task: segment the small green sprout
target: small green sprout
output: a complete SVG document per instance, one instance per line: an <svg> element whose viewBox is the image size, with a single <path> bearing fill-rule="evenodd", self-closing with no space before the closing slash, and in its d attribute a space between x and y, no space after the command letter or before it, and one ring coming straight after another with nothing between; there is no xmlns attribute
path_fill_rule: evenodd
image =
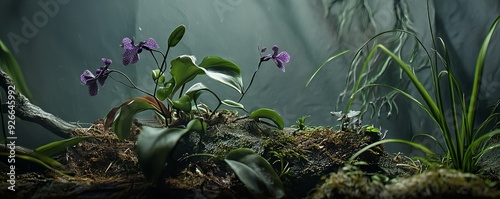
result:
<svg viewBox="0 0 500 199"><path fill-rule="evenodd" d="M310 126L310 123L305 123L306 119L310 117L310 115L306 115L298 118L297 117L296 124L292 125L293 128L298 128L298 130L304 130Z"/></svg>

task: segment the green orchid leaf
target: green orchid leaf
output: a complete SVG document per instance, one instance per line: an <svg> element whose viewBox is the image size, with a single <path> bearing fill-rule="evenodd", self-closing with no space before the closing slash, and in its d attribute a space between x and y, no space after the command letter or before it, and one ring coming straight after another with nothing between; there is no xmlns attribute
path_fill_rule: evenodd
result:
<svg viewBox="0 0 500 199"><path fill-rule="evenodd" d="M155 107L153 106L149 103L145 101L139 100L132 100L131 102L123 106L121 106L120 111L117 116L113 123L113 131L117 136L120 139L124 139L128 137L130 135L132 123L135 115L136 114L143 111L148 110L155 110Z"/></svg>
<svg viewBox="0 0 500 199"><path fill-rule="evenodd" d="M62 165L62 164L50 157L45 155L36 153L31 153L33 154L26 154L26 155L37 159L43 162L51 167L61 167ZM17 155L16 153L16 157L18 157Z"/></svg>
<svg viewBox="0 0 500 199"><path fill-rule="evenodd" d="M24 159L25 160L36 163L54 171L64 175L68 174L70 172L66 172L55 169L54 167L60 167L63 165L62 164L50 157L41 153L36 152L28 149L21 149L16 147L16 158ZM0 155L3 156L9 156L10 154L9 152L1 151L0 150Z"/></svg>
<svg viewBox="0 0 500 199"><path fill-rule="evenodd" d="M183 37L185 33L185 26L183 25L181 25L174 29L170 35L168 39L168 47L174 47L180 42Z"/></svg>
<svg viewBox="0 0 500 199"><path fill-rule="evenodd" d="M193 119L187 124L186 128L192 131L195 131L199 133L205 133L208 126L209 125L205 122L199 119Z"/></svg>
<svg viewBox="0 0 500 199"><path fill-rule="evenodd" d="M186 91L186 95L188 95L193 99L196 101L198 97L202 94L202 91L207 91L211 93L218 99L220 98L216 95L216 94L203 84L201 83L197 83L192 86ZM238 108L243 110L246 112L248 112L244 107L243 105L237 102L227 99L219 102L227 106L234 108Z"/></svg>
<svg viewBox="0 0 500 199"><path fill-rule="evenodd" d="M33 151L36 153L41 154L47 156L51 156L61 151L62 151L68 147L72 146L86 139L91 138L90 136L76 136L78 137L68 138L70 139L61 140L49 143L42 146L38 147Z"/></svg>
<svg viewBox="0 0 500 199"><path fill-rule="evenodd" d="M285 196L284 188L282 183L278 176L269 162L253 151L253 150L245 148L231 150L226 156L225 161L232 169L254 197L255 198L284 198Z"/></svg>
<svg viewBox="0 0 500 199"><path fill-rule="evenodd" d="M20 154L16 154L16 158L19 158L28 161L33 162L53 171L62 175L71 175L71 172L67 171L62 171L55 168L53 167L57 167L61 166L61 164L55 160L49 157L38 154L38 155L34 153L27 154L24 153ZM0 152L0 155L5 156L9 156L9 154L5 152Z"/></svg>
<svg viewBox="0 0 500 199"><path fill-rule="evenodd" d="M119 139L123 139L127 138L130 134L132 122L134 118L135 114L147 110L153 110L160 114L164 114L163 117L169 117L169 112L165 105L161 103L158 104L154 97L148 96L144 96L130 99L126 101L119 106L115 107L107 114L106 119L104 125L104 129L107 129L111 126L114 132Z"/></svg>
<svg viewBox="0 0 500 199"><path fill-rule="evenodd" d="M280 114L273 110L265 108L261 108L259 109L254 111L248 116L251 118L255 119L264 118L268 119L272 121L276 124L279 129L283 129L284 127L284 123L283 119Z"/></svg>
<svg viewBox="0 0 500 199"><path fill-rule="evenodd" d="M227 106L234 108L238 108L244 110L246 113L247 111L242 104L239 103L231 100L225 99L227 100L222 100L221 103Z"/></svg>
<svg viewBox="0 0 500 199"><path fill-rule="evenodd" d="M17 90L29 99L32 100L32 96L24 79L23 72L22 74L21 68L18 64L16 60L5 44L0 40L0 65L2 68L9 76L12 79Z"/></svg>
<svg viewBox="0 0 500 199"><path fill-rule="evenodd" d="M213 56L209 56L204 58L202 62L199 65L206 75L215 80L237 90L239 93L243 93L243 84L241 76L240 69L236 64L230 61L224 59L220 57Z"/></svg>
<svg viewBox="0 0 500 199"><path fill-rule="evenodd" d="M185 113L189 113L191 110L192 105L191 104L191 100L192 100L190 96L188 95L183 95L182 97L175 101L172 101L169 99L170 102L174 107L179 109L185 112Z"/></svg>
<svg viewBox="0 0 500 199"><path fill-rule="evenodd" d="M202 129L204 125L200 120L194 119L188 123L187 128L156 128L144 126L140 128L140 133L137 140L137 154L140 166L147 180L153 183L157 182L162 178L165 166L169 164L167 161L175 148L176 145L182 136L190 131Z"/></svg>
<svg viewBox="0 0 500 199"><path fill-rule="evenodd" d="M195 63L196 59L194 56L182 55L171 61L171 67L170 72L174 80L173 82L175 83L171 93L169 97L172 98L173 94L185 84L194 79L197 75L202 74L205 72L199 68Z"/></svg>

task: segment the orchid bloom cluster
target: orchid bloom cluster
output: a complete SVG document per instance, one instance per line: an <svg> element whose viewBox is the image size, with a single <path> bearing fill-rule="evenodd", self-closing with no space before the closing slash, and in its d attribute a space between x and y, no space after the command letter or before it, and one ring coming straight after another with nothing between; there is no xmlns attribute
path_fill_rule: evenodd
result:
<svg viewBox="0 0 500 199"><path fill-rule="evenodd" d="M122 58L122 62L125 67L130 64L134 64L140 59L139 54L144 50L150 51L159 47L153 38L150 38L145 41L138 42L140 44L135 45L133 40L127 37L122 40L122 44L120 45L124 50ZM97 95L99 89L97 82L103 87L107 78L110 73L115 71L108 69L112 62L112 60L107 58L101 58L105 65L100 67L101 68L96 69L96 76L90 70L85 70L80 76L81 82L87 86L90 95L93 96Z"/></svg>
<svg viewBox="0 0 500 199"><path fill-rule="evenodd" d="M137 63L140 58L139 54L144 50L148 51L152 51L160 47L153 38L148 38L147 40L139 42L138 44L134 44L133 40L127 37L122 40L122 44L120 45L124 50L122 58L122 64L125 66ZM108 69L112 62L112 60L107 58L101 58L105 65L98 68L95 75L89 70L85 70L80 76L81 82L88 87L88 91L91 96L96 96L98 92L99 88L98 83L103 86L110 73L114 72L118 72L124 75L124 74L116 70ZM240 99L241 100L246 92L253 82L256 73L260 68L261 64L270 60L273 60L276 66L283 72L285 72L285 68L284 64L290 62L290 55L285 51L279 52L279 47L275 45L271 48L274 53L262 56L261 54L266 52L267 48L260 49L261 57L257 69L254 73L248 87L243 94Z"/></svg>
<svg viewBox="0 0 500 199"><path fill-rule="evenodd" d="M96 75L94 75L91 71L87 70L86 70L81 74L80 78L82 83L86 85L87 85L88 89L90 95L93 96L97 95L98 91L98 86L97 81L102 85L100 86L104 86L106 80L110 72L110 70L108 70L109 65L111 65L112 61L111 59L103 58L102 59L103 63L104 61L104 66L99 67L101 68L96 69Z"/></svg>

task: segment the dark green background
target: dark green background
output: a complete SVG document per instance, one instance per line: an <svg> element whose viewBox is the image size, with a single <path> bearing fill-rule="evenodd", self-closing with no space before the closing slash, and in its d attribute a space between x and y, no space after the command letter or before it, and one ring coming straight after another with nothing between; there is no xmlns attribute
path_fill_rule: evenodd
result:
<svg viewBox="0 0 500 199"><path fill-rule="evenodd" d="M322 1L282 0L273 1L255 0L251 1L239 0L156 0L144 1L122 0L93 1L71 0L60 1L52 0L39 0L27 1L9 0L0 2L0 37L18 59L34 98L33 102L45 110L68 121L86 123L91 123L105 115L109 109L127 99L141 94L113 81L108 81L96 97L89 96L85 87L80 83L79 76L86 69L93 71L102 64L101 57L113 59L114 63L109 67L121 70L130 76L136 83L144 88L151 88L150 70L154 68L152 59L144 53L137 64L123 67L121 63L122 50L119 45L123 37L134 37L138 41L153 37L164 50L169 33L180 24L184 24L187 29L185 36L179 45L171 51L171 58L183 54L193 54L200 60L205 56L217 55L237 63L242 69L244 83L246 86L259 59L258 47L270 47L275 44L291 55L291 62L286 65L286 73L282 73L271 62L265 63L257 75L256 81L242 102L250 111L262 107L272 108L281 113L287 126L292 125L299 116L311 115L310 121L315 125L336 126L336 120L329 113L335 110L337 97L345 86L346 70L353 52L330 63L318 75L308 88L303 89L307 80L322 62L333 55L347 49L354 50L368 39L363 28L358 26L349 29L349 34L338 35L338 14L343 8L338 6L328 9ZM435 29L435 34L443 37L449 46L454 65L466 90L471 83L477 52L490 25L500 13L500 2L494 1L439 0L431 3L431 22ZM409 139L415 133L429 133L437 135L436 129L417 106L402 100L399 115L388 120L374 121L364 120L368 124L372 123L389 130L388 137ZM482 105L493 104L500 96L499 64L500 35L496 33L489 51L481 101ZM31 147L43 144L57 138L37 125L17 123L18 143ZM377 25L377 32L391 29L395 21L392 0L367 1ZM411 17L418 33L430 48L430 35L426 13L425 0L408 0ZM238 94L230 88L203 78L198 78L225 98L238 99ZM26 38L27 42L15 46L9 39L9 33L11 39L13 34ZM22 29L29 22L36 26L36 32L30 35ZM211 105L213 100L207 97L204 102Z"/></svg>

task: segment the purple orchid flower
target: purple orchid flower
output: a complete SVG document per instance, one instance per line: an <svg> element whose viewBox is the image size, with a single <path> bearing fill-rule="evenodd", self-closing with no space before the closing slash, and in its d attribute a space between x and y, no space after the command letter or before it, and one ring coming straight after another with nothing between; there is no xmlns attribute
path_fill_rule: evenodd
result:
<svg viewBox="0 0 500 199"><path fill-rule="evenodd" d="M123 65L125 66L136 63L139 59L139 55L142 51L143 49L148 50L159 48L158 44L157 44L153 38L150 38L145 41L138 42L140 43L136 45L135 45L133 40L127 37L122 40L122 45L121 45L125 51L124 50L123 57Z"/></svg>
<svg viewBox="0 0 500 199"><path fill-rule="evenodd" d="M91 71L87 70L86 70L81 74L80 79L83 84L87 85L88 89L90 95L93 96L97 95L98 91L98 86L97 82L103 86L104 86L106 80L110 72L108 69L109 65L112 63L112 59L102 58L103 63L104 61L104 66L99 67L96 71L96 75L94 75Z"/></svg>
<svg viewBox="0 0 500 199"><path fill-rule="evenodd" d="M272 48L272 49L274 52L275 53L271 54L261 57L261 62L263 62L267 61L271 59L275 62L276 66L283 72L285 72L285 68L284 63L288 63L290 60L290 55L285 51L279 52L278 54L279 49L278 46L274 45ZM268 48L263 48L262 50L261 48L261 53L264 53L267 49Z"/></svg>

